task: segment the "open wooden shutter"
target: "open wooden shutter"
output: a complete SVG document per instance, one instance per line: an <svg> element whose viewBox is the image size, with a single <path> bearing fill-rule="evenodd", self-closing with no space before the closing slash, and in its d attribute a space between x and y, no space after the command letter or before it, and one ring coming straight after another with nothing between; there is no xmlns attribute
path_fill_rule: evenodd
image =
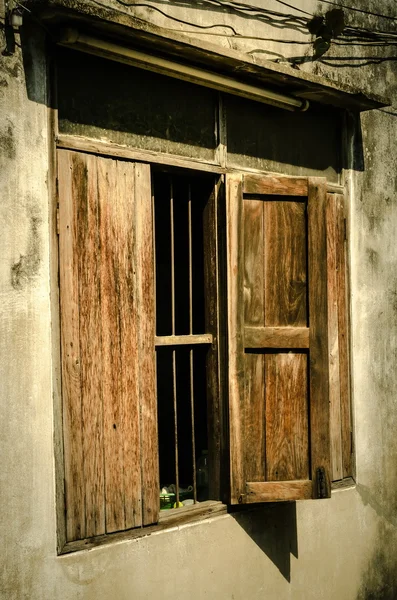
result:
<svg viewBox="0 0 397 600"><path fill-rule="evenodd" d="M65 484L66 522L66 539L71 541L149 524L158 521L159 496L155 384L153 258L150 169L149 165L115 160L66 150L58 150L61 327Z"/></svg>
<svg viewBox="0 0 397 600"><path fill-rule="evenodd" d="M227 177L227 253L229 421L230 441L231 503L244 503L330 497L330 427L327 300L326 180L322 178L292 178L234 174Z"/></svg>
<svg viewBox="0 0 397 600"><path fill-rule="evenodd" d="M332 480L337 481L352 476L352 439L349 374L348 307L346 239L346 228L344 196L340 194L328 194L327 201L327 239L328 261L328 306L330 373L330 413L331 437Z"/></svg>

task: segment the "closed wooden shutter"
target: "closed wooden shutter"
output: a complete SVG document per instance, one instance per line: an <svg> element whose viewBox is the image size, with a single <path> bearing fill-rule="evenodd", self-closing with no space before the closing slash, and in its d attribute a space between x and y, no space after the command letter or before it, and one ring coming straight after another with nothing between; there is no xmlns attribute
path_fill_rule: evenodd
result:
<svg viewBox="0 0 397 600"><path fill-rule="evenodd" d="M116 160L65 150L58 150L61 329L65 484L66 538L71 541L154 523L158 520L159 496L155 385L153 259L150 169L148 165Z"/></svg>
<svg viewBox="0 0 397 600"><path fill-rule="evenodd" d="M330 426L327 298L326 180L322 178L283 178L233 174L227 177L227 253L229 422L230 440L231 503L244 503L326 497L330 496Z"/></svg>

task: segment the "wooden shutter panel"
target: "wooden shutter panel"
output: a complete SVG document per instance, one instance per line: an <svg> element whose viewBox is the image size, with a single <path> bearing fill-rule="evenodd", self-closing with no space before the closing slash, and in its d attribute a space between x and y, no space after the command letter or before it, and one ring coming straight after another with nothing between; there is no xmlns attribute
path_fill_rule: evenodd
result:
<svg viewBox="0 0 397 600"><path fill-rule="evenodd" d="M227 252L229 421L230 441L231 503L243 503L325 497L330 496L330 439L327 298L326 180L322 178L294 178L234 175L227 176Z"/></svg>
<svg viewBox="0 0 397 600"><path fill-rule="evenodd" d="M153 260L150 170L148 165L121 161L65 150L58 150L58 163L60 228L59 234L60 258L61 336L65 478L66 538L71 541L157 522L159 508L157 455L157 427L155 386Z"/></svg>
<svg viewBox="0 0 397 600"><path fill-rule="evenodd" d="M327 201L327 232L328 266L328 304L330 371L330 401L332 480L335 481L352 476L352 447L351 422L349 372L348 308L345 212L344 197L340 194L328 194Z"/></svg>

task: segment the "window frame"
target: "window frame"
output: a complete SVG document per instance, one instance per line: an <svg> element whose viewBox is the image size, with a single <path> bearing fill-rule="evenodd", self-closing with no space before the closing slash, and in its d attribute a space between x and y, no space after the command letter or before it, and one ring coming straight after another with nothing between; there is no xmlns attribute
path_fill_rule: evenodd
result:
<svg viewBox="0 0 397 600"><path fill-rule="evenodd" d="M218 138L219 144L217 152L218 164L207 161L148 151L144 151L138 148L128 148L114 144L88 138L61 134L57 132L56 110L54 113L54 156L56 149L69 149L98 155L135 161L190 171L201 171L218 175L219 186L224 185L225 175L238 172L244 174L256 174L266 177L273 177L274 173L252 169L244 168L235 169L226 167L226 137L224 115L222 111L222 104L220 100L220 113ZM158 531L173 525L197 520L226 512L227 507L220 502L211 502L199 508L184 510L177 514L168 514L160 518L158 524L152 526L148 529L132 530L66 543L62 531L64 524L64 515L63 482L58 482L58 501L57 506L59 529L58 548L60 554L107 543L113 540L140 537L147 535L153 531ZM327 193L345 198L344 186L327 182ZM63 466L64 460L62 448L58 452L57 462ZM352 483L352 476L341 479L342 485L348 485ZM57 224L56 228L59 233L59 216L58 208L53 222ZM226 483L222 497L225 502L228 498L227 487ZM222 468L227 471L224 458L220 458ZM53 188L57 187L58 182L55 174ZM222 375L223 386L227 385L225 376ZM286 179L295 179L289 176L277 175ZM56 172L56 158L53 158L54 170ZM226 292L225 290L223 299L226 303ZM228 419L223 413L222 420ZM225 330L221 334L225 339ZM349 339L349 329L346 335ZM225 406L220 410L225 412ZM57 435L59 441L59 431Z"/></svg>

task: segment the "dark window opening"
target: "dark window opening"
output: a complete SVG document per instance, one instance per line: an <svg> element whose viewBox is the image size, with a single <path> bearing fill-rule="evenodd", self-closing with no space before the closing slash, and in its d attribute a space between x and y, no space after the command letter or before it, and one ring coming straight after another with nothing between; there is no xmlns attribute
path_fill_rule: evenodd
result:
<svg viewBox="0 0 397 600"><path fill-rule="evenodd" d="M207 368L209 350L212 345L212 333L208 331L211 285L206 285L207 279L215 277L214 273L204 272L212 228L208 226L207 210L214 187L214 179L210 177L172 175L159 172L153 175L155 242L157 381L160 486L160 508L171 508L209 499L209 463L211 458L208 452L209 438L207 413L209 403Z"/></svg>

